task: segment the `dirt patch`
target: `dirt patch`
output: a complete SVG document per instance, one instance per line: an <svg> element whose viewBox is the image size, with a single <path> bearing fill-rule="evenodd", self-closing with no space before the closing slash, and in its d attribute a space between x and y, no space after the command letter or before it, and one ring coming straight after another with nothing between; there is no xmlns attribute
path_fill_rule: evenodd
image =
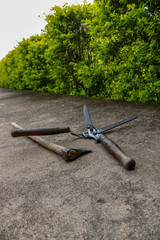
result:
<svg viewBox="0 0 160 240"><path fill-rule="evenodd" d="M0 124L1 130L0 147L1 151L0 158L0 240L68 240L76 239L83 240L133 240L158 240L160 236L160 153L160 105L111 101L100 99L94 99L44 93L35 93L28 91L16 91L4 89L0 89ZM73 162L67 163L59 156L47 150L25 137L17 138L12 138L10 134L12 121L27 128L35 127L60 126L69 125L73 131L80 132L85 130L83 114L83 104L87 105L95 127L102 127L136 114L142 114L139 118L108 133L109 137L117 143L127 154L135 159L137 165L134 171L128 171L99 144L92 140L80 139L67 133L65 134L43 137L48 140L67 147L80 147L90 149L92 153L85 155Z"/></svg>

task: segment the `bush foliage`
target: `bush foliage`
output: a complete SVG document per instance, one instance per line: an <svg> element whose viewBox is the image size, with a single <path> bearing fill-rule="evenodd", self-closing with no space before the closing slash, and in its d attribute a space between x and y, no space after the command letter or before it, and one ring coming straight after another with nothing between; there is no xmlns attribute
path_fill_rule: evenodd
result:
<svg viewBox="0 0 160 240"><path fill-rule="evenodd" d="M66 4L62 7L55 6L51 9L51 13L45 16L46 24L44 31L39 35L32 36L28 39L24 39L10 52L0 62L0 87L20 89L31 89L35 91L45 91L75 95L83 95L93 97L101 97L120 100L149 102L160 103L160 8L158 2L149 0L144 1L108 0L97 1L92 4L74 5L70 6Z"/></svg>

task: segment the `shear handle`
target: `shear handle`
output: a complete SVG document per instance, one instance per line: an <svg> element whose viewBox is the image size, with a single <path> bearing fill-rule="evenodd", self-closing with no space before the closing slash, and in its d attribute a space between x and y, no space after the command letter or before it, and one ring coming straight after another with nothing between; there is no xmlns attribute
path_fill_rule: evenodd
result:
<svg viewBox="0 0 160 240"><path fill-rule="evenodd" d="M120 147L110 139L106 137L102 134L100 134L99 137L99 139L103 146L115 157L120 161L127 170L133 170L135 168L135 164L136 164L134 160L127 156L126 155Z"/></svg>
<svg viewBox="0 0 160 240"><path fill-rule="evenodd" d="M28 136L41 135L49 135L62 133L66 133L70 131L69 127L67 126L63 126L65 127L55 127L45 128L41 128L25 129L12 129L11 132L12 137Z"/></svg>

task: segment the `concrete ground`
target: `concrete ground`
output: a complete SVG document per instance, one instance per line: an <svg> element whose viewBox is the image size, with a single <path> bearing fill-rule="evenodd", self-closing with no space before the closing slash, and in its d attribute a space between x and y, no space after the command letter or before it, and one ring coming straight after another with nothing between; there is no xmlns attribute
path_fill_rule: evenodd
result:
<svg viewBox="0 0 160 240"><path fill-rule="evenodd" d="M156 105L99 99L42 93L35 93L28 91L21 91L0 89L0 217L0 240L119 240L160 240L160 234L160 117L160 105ZM127 154L136 160L136 168L132 171L128 171L111 155L105 150L101 144L89 139L80 139L68 133L58 135L44 136L45 139L66 147L86 148L92 150L92 153L85 155L70 163L65 162L60 156L42 147L26 137L12 138L10 132L12 128L10 124L13 121L26 128L68 125L73 131L80 132L85 130L83 114L83 104L87 104L94 126L102 127L136 114L141 113L139 118L111 131L107 135L119 145Z"/></svg>

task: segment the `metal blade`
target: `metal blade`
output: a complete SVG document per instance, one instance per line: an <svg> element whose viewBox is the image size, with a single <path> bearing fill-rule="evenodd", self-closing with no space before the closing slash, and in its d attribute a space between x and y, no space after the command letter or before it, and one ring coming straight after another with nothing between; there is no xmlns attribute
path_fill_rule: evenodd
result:
<svg viewBox="0 0 160 240"><path fill-rule="evenodd" d="M90 117L87 106L85 104L83 107L84 118L86 127L89 128L94 128L93 124Z"/></svg>
<svg viewBox="0 0 160 240"><path fill-rule="evenodd" d="M63 159L65 159L67 161L72 161L85 154L92 152L91 150L83 149L85 148L76 149L72 148L74 149L70 148L65 148L64 150L63 148L62 155Z"/></svg>
<svg viewBox="0 0 160 240"><path fill-rule="evenodd" d="M104 133L110 130L119 126L135 119L139 117L141 115L139 114L134 116L133 116L129 118L123 120L107 126L103 128L99 128L97 129L98 133Z"/></svg>

